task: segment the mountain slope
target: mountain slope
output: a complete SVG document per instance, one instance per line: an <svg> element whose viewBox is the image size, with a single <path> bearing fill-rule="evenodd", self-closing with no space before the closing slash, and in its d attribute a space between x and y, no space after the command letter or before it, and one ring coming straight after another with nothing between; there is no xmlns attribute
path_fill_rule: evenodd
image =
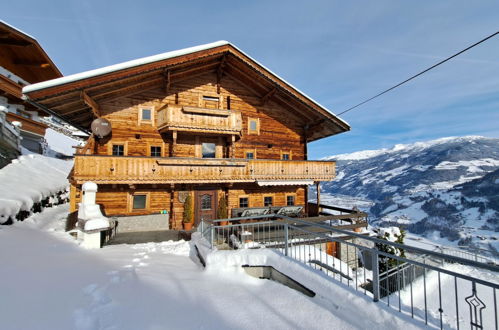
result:
<svg viewBox="0 0 499 330"><path fill-rule="evenodd" d="M499 180L499 139L472 136L466 137L447 138L405 145L397 145L390 149L373 150L335 156L326 158L337 161L337 180L322 185L324 192L334 195L345 195L372 201L373 205L367 208L372 222L379 225L397 224L405 226L409 231L428 236L439 236L462 245L480 245L487 248L499 249L495 235L499 229Z"/></svg>

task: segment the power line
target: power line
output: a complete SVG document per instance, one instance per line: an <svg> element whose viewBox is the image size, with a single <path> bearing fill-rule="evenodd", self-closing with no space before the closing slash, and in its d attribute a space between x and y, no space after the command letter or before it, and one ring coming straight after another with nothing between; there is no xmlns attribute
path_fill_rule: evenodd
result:
<svg viewBox="0 0 499 330"><path fill-rule="evenodd" d="M465 52L482 43L498 34L499 34L499 30L483 39L464 49L445 59L422 71L399 83L379 93L374 96L367 99L356 105L351 107L344 111L338 114L338 116L342 115L380 96L400 86L421 75L446 62L455 57Z"/></svg>

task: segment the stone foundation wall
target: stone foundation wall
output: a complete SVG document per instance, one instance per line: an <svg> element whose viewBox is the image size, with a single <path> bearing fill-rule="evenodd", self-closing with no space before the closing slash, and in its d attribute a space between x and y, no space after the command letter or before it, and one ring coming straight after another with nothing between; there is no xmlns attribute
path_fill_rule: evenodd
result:
<svg viewBox="0 0 499 330"><path fill-rule="evenodd" d="M153 214L149 215L130 216L118 217L110 217L118 222L117 232L127 232L150 231L169 230L169 214Z"/></svg>

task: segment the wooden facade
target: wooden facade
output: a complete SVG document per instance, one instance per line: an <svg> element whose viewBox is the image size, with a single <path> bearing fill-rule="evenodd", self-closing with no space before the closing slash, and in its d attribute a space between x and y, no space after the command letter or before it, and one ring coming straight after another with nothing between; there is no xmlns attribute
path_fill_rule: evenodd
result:
<svg viewBox="0 0 499 330"><path fill-rule="evenodd" d="M89 76L83 79L55 81L47 87L26 89L25 93L33 104L60 114L62 118L84 129L97 117L108 119L112 126L112 134L101 139L91 136L86 146L77 151L74 168L70 175L72 210L76 208L81 196L81 185L88 180L99 184L97 199L108 216L155 213L167 210L171 216L171 228L180 229L186 194L192 196L195 205L196 221L201 217L216 217L217 204L223 193L227 197L229 211L234 208L297 205L305 206L308 183L333 180L335 173L334 162L307 160L307 142L348 130L349 126L274 75L229 44L224 44L120 70Z"/></svg>

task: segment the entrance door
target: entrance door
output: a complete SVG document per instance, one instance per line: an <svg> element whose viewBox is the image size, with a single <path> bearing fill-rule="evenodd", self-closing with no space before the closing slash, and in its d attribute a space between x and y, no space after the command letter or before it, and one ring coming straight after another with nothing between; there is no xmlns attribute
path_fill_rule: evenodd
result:
<svg viewBox="0 0 499 330"><path fill-rule="evenodd" d="M196 205L195 209L196 211L195 224L196 226L200 223L201 219L207 220L211 220L216 219L217 203L217 190L212 190L210 191L196 191Z"/></svg>
<svg viewBox="0 0 499 330"><path fill-rule="evenodd" d="M339 258L339 251L340 253L339 247L339 243L337 242L327 242L326 245L326 252L327 254L337 258Z"/></svg>

